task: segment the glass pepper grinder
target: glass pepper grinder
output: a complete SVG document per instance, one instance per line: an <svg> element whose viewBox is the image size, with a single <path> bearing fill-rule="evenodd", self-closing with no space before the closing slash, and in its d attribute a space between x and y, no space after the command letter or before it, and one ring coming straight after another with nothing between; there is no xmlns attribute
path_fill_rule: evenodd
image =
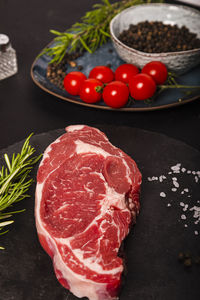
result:
<svg viewBox="0 0 200 300"><path fill-rule="evenodd" d="M0 80L4 79L13 75L17 73L17 61L16 52L12 47L8 36L4 34L0 34Z"/></svg>

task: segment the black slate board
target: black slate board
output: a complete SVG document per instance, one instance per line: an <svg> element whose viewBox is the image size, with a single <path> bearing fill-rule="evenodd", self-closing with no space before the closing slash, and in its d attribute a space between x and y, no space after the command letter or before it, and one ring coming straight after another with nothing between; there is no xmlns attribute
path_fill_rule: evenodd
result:
<svg viewBox="0 0 200 300"><path fill-rule="evenodd" d="M196 175L183 173L179 174L167 174L171 171L170 167L179 163L188 170L200 171L200 153L186 144L163 135L133 128L109 126L96 126L106 133L112 143L119 147L133 157L137 163L143 175L143 180L141 196L141 211L136 224L126 240L125 245L127 268L125 282L120 295L120 300L179 300L195 300L200 299L200 266L194 265L188 270L177 260L178 252L183 251L190 251L193 256L200 255L200 223L194 225L193 211L188 210L194 205L199 205L200 185L195 180ZM31 197L18 204L15 208L26 208L25 212L15 216L15 223L10 226L10 232L4 236L0 237L0 245L7 248L0 252L0 300L73 300L78 299L60 285L55 277L51 261L38 242L34 221L34 194L35 184L30 189ZM31 144L41 153L55 139L64 132L64 128L47 133L36 135L31 138ZM19 151L23 142L21 142L0 151L0 158L5 152L11 154ZM172 192L172 177L177 177L180 186L176 192ZM168 177L162 182L156 181L149 181L148 177L164 175ZM187 211L183 212L179 202L183 202L189 205ZM160 192L166 192L166 198L160 197ZM37 165L31 175L36 176ZM189 188L188 192L180 193L184 188ZM186 215L186 220L181 219L182 214ZM199 231L199 235L195 235L195 231Z"/></svg>

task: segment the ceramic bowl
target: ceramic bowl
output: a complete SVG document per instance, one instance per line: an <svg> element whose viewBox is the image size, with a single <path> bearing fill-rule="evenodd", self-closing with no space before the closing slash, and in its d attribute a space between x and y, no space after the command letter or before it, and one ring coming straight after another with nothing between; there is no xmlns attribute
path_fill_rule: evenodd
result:
<svg viewBox="0 0 200 300"><path fill-rule="evenodd" d="M118 54L125 62L133 64L141 68L147 63L151 61L162 61L168 68L168 69L179 74L183 74L195 66L200 62L200 48L191 50L177 52L155 53L146 53L129 47L119 41L118 37L121 32L128 29L130 24L136 24L143 21L160 21L165 24L176 25L180 27L184 25L188 28L190 32L196 33L198 38L200 38L200 11L192 8L180 5L164 4L155 4L146 4L134 6L126 9L112 19L110 23L110 27L111 39Z"/></svg>

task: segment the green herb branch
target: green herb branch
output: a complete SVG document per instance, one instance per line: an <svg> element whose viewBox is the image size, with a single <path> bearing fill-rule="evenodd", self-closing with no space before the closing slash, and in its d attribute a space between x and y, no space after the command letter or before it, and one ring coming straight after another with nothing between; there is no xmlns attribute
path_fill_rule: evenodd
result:
<svg viewBox="0 0 200 300"><path fill-rule="evenodd" d="M146 3L150 3L152 0L125 0L117 2L112 4L107 0L102 0L102 3L93 5L93 9L85 14L82 18L80 22L75 23L72 27L65 32L61 32L54 30L50 30L51 33L55 35L54 42L55 42L52 46L45 48L39 56L46 54L52 58L50 62L51 63L55 62L60 63L64 57L67 52L71 53L77 51L81 52L86 50L91 53L95 52L96 49L107 42L110 37L109 29L109 25L112 18L123 10L131 6ZM153 2L163 2L163 0L156 0Z"/></svg>
<svg viewBox="0 0 200 300"><path fill-rule="evenodd" d="M33 167L38 161L41 157L41 155L33 157L35 150L29 143L32 133L24 143L20 153L16 154L18 155L13 154L11 161L6 153L4 154L5 166L2 166L0 173L0 235L4 234L9 231L4 228L14 222L13 220L6 220L11 218L13 214L22 212L23 210L14 211L8 212L4 212L7 208L29 196L27 193L28 190L33 181L33 180L29 175ZM2 246L0 249L4 249Z"/></svg>

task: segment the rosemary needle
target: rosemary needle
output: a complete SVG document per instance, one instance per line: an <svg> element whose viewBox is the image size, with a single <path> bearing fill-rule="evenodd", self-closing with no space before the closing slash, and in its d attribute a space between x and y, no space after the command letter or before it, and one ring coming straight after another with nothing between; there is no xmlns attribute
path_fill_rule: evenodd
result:
<svg viewBox="0 0 200 300"><path fill-rule="evenodd" d="M41 155L33 157L35 150L29 143L32 133L25 141L22 147L21 152L16 155L15 152L12 156L11 161L6 153L4 154L5 166L2 166L0 173L0 236L8 232L8 230L5 230L5 227L13 223L13 220L6 220L11 218L13 214L22 212L25 209L22 210L7 212L7 208L29 196L27 193L28 190L33 181L33 180L29 175L33 167L38 161L41 157ZM4 249L2 246L0 249Z"/></svg>
<svg viewBox="0 0 200 300"><path fill-rule="evenodd" d="M123 10L131 6L145 3L149 3L153 0L124 0L116 2L111 4L108 0L102 0L102 3L96 4L93 5L92 10L87 12L82 18L80 22L75 23L72 27L64 32L60 32L55 30L49 30L52 34L56 35L53 45L44 49L39 55L40 56L46 54L51 57L50 63L57 62L55 63L60 63L68 50L69 53L77 51L82 52L86 50L90 53L95 52L97 48L106 43L110 38L109 25L112 18ZM163 2L163 0L155 0L152 2Z"/></svg>

